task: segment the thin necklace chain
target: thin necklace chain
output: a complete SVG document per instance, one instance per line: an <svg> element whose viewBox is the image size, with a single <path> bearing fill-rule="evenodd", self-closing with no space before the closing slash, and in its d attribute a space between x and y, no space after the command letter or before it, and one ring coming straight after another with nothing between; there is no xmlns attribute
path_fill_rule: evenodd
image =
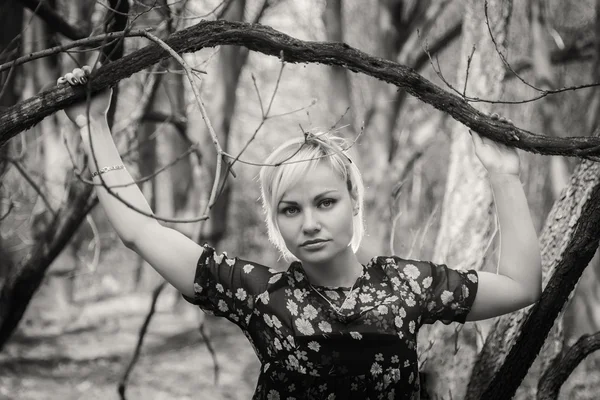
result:
<svg viewBox="0 0 600 400"><path fill-rule="evenodd" d="M354 283L345 297L344 300L339 308L332 303L329 299L322 294L310 283L309 284L310 286L315 292L329 303L333 310L339 314L342 314L341 310L343 309L345 304L349 297L351 297L353 293L354 287L356 283L358 280L354 282Z"/></svg>

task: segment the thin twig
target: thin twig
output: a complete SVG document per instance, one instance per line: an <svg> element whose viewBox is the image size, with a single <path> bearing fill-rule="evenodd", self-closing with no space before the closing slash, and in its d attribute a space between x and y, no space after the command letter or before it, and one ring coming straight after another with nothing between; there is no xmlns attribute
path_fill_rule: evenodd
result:
<svg viewBox="0 0 600 400"><path fill-rule="evenodd" d="M30 185L40 197L48 210L52 215L54 217L56 217L57 213L51 205L48 199L39 186L33 179L26 170L20 163L19 161L9 158L6 159L11 162L23 177Z"/></svg>
<svg viewBox="0 0 600 400"><path fill-rule="evenodd" d="M139 358L144 339L147 332L148 327L155 312L157 300L161 292L166 285L166 281L162 281L153 291L151 301L150 308L142 325L139 332L138 339L132 358L125 371L118 385L118 390L121 400L126 400L125 392L129 376Z"/></svg>
<svg viewBox="0 0 600 400"><path fill-rule="evenodd" d="M467 88L469 75L471 63L475 52L476 51L476 47L477 46L473 45L471 53L468 57L467 61L466 72L463 91L463 96L466 96L466 92Z"/></svg>
<svg viewBox="0 0 600 400"><path fill-rule="evenodd" d="M261 112L261 116L262 116L264 120L265 116L265 113L262 100L259 89L256 82L256 79L253 73L251 73L251 78L253 82L253 85L255 89L257 96Z"/></svg>
<svg viewBox="0 0 600 400"><path fill-rule="evenodd" d="M546 90L535 88L536 90L542 92L538 95L527 99L519 100L493 100L476 97L467 96L452 85L445 77L442 72L438 57L436 56L436 60L434 64L433 57L429 51L427 41L424 41L423 50L428 57L432 68L436 74L449 89L458 95L464 100L471 103L507 104L511 105L520 104L524 104L537 101L547 96L558 94L569 91L577 91L577 90L600 86L600 82L591 83L571 86L558 89ZM584 157L594 161L599 161L590 157Z"/></svg>
<svg viewBox="0 0 600 400"><path fill-rule="evenodd" d="M11 200L9 200L9 206L7 210L4 214L5 215L0 216L0 222L2 221L9 216L9 215L14 208L14 202Z"/></svg>
<svg viewBox="0 0 600 400"><path fill-rule="evenodd" d="M214 379L214 385L218 385L220 366L216 356L216 352L208 335L206 331L205 324L205 319L199 326L199 331L204 341L213 361Z"/></svg>
<svg viewBox="0 0 600 400"><path fill-rule="evenodd" d="M158 44L160 46L172 56L182 67L186 71L189 82L194 95L199 107L202 117L204 120L217 152L217 161L214 184L210 195L206 210L204 214L208 214L208 210L213 206L215 201L222 167L223 154L223 150L219 142L218 137L211 123L202 99L192 78L193 74L190 68L182 57L163 41L161 39L149 32L145 32L144 36Z"/></svg>
<svg viewBox="0 0 600 400"><path fill-rule="evenodd" d="M33 53L18 58L14 60L0 65L0 72L25 63L41 58L46 57L77 47L100 43L104 43L105 40L118 40L124 37L141 37L145 36L145 33L153 29L151 28L147 28L142 30L114 32L98 35L83 39L78 40Z"/></svg>
<svg viewBox="0 0 600 400"><path fill-rule="evenodd" d="M489 35L494 45L496 51L505 67L514 74L514 76L527 86L537 91L542 92L546 92L546 90L540 89L526 81L513 69L506 59L504 55L500 50L497 43L494 35L492 31L489 19L488 8L488 0L485 0L484 5L485 22L488 30Z"/></svg>

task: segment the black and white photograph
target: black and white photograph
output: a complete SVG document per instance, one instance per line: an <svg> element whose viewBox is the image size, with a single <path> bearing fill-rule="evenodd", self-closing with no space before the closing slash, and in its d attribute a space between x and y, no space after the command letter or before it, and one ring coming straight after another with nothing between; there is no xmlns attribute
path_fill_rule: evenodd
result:
<svg viewBox="0 0 600 400"><path fill-rule="evenodd" d="M0 0L0 400L600 400L600 7L600 0L147 0Z"/></svg>

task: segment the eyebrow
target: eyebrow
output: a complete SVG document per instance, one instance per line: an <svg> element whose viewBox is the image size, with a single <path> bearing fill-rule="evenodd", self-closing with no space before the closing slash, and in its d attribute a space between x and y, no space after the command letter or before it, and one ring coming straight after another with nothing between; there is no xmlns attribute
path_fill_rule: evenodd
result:
<svg viewBox="0 0 600 400"><path fill-rule="evenodd" d="M322 198L334 192L340 192L336 189L332 189L323 192L315 196L314 200L317 200ZM280 200L279 204L283 203L292 204L297 204L297 202L293 201L285 200L281 199L283 200Z"/></svg>

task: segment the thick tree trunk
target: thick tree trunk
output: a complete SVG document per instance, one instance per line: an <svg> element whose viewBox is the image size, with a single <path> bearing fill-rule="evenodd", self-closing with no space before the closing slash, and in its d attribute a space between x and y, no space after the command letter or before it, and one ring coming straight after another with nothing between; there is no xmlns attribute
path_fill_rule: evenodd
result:
<svg viewBox="0 0 600 400"><path fill-rule="evenodd" d="M600 251L598 251L584 272L582 278L579 282L571 300L567 306L564 316L564 341L570 344L584 334L597 332L600 331ZM587 123L587 130L590 134L594 132L595 128L600 125L600 89L596 87L591 95L591 100L589 105ZM600 4L600 0L596 0L596 20L595 35L596 39L595 54L595 59L592 76L593 81L598 81L600 78L600 39Z"/></svg>
<svg viewBox="0 0 600 400"><path fill-rule="evenodd" d="M10 59L18 57L21 53L21 40L15 40L22 30L23 10L21 6L13 2L6 3L1 14L0 12L0 63L3 63ZM16 80L16 70L9 70L4 72L0 73L0 110L18 103L18 91L15 86ZM3 236L0 234L0 289L6 278L14 268L13 260L3 244ZM2 198L8 193L4 189L0 189L0 228L6 223L5 219L8 213L12 212L10 205L10 199ZM2 181L7 169L8 165L6 158L9 154L10 146L0 146L0 181Z"/></svg>
<svg viewBox="0 0 600 400"><path fill-rule="evenodd" d="M433 260L458 269L495 270L495 263L488 250L496 232L495 214L491 190L485 170L474 154L472 139L462 124L453 124L447 183L442 212L442 218ZM422 352L423 372L427 374L427 391L432 396L463 398L477 350L478 326L471 324L446 326L439 323L422 331L422 343L434 342L432 347ZM466 0L464 6L462 54L456 86L462 90L468 77L466 94L473 97L498 98L503 90L505 69L491 40L484 16L484 3L478 0ZM513 2L499 0L487 2L490 19L489 23L497 43L503 52L508 31L508 23ZM479 110L487 113L491 111L491 105L479 103Z"/></svg>
<svg viewBox="0 0 600 400"><path fill-rule="evenodd" d="M38 169L40 162L43 166L41 172L43 180L41 185L46 201L38 197L32 212L32 232L43 232L47 230L56 210L65 206L64 202L69 184L69 173L72 168L71 160L62 140L62 131L57 114L45 119L33 129L38 130L40 157L28 157L28 161L23 164L25 169ZM46 330L61 331L71 318L71 303L73 296L73 276L78 263L76 253L78 244L70 243L51 265L33 301L32 310L25 318L30 326L41 327ZM56 81L60 74L58 69L61 65L57 55L37 60L27 67L31 68L28 77L33 80L30 88L36 93L49 83ZM41 19L34 17L24 35L27 39L27 50L33 52L50 47L55 39L53 33ZM28 19L33 16L28 12Z"/></svg>

